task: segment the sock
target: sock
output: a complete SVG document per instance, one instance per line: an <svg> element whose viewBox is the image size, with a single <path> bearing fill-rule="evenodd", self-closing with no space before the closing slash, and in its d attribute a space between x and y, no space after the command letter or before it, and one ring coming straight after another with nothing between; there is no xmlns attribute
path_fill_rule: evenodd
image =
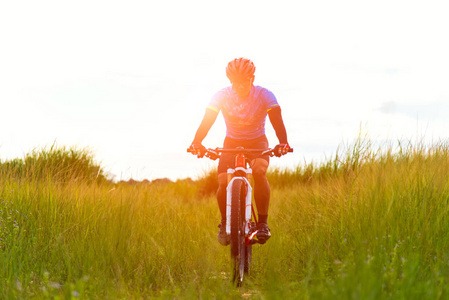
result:
<svg viewBox="0 0 449 300"><path fill-rule="evenodd" d="M267 221L268 215L260 215L259 213L258 217L258 221L259 223L263 223L267 224Z"/></svg>

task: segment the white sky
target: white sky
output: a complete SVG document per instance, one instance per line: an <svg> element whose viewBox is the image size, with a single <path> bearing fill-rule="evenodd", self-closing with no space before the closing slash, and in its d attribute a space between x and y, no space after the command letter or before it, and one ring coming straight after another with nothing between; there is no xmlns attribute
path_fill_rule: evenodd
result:
<svg viewBox="0 0 449 300"><path fill-rule="evenodd" d="M24 156L34 148L53 145L87 147L92 150L96 158L116 179L169 177L173 179L200 175L211 163L188 155L186 151L201 120L205 108L213 93L229 84L225 75L226 63L236 57L248 57L256 63L256 83L273 91L282 107L290 143L296 152L282 159L273 159L271 164L293 167L304 162L319 161L334 154L339 145L350 143L357 137L360 127L376 142L401 139L414 140L423 136L430 142L449 139L449 4L445 1L264 1L260 0L204 1L46 1L39 1L1 1L0 9L0 160ZM226 130L221 115L203 144L209 147L221 146ZM267 133L273 147L277 142L271 126L267 121Z"/></svg>

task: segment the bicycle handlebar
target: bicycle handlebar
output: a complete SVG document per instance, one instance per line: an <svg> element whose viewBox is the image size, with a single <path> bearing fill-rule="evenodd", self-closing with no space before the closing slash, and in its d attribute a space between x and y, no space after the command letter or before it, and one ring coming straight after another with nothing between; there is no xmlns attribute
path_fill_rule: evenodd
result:
<svg viewBox="0 0 449 300"><path fill-rule="evenodd" d="M191 153L198 156L199 158L205 156L213 160L215 160L220 157L222 153L246 154L250 154L259 153L262 155L268 155L272 157L276 155L275 153L276 149L275 148L263 149L245 149L241 147L233 149L218 148L218 147L214 149L210 148L207 148L203 155L201 155L196 151L192 151L191 149L187 149L187 152ZM293 152L293 148L289 148L287 152Z"/></svg>

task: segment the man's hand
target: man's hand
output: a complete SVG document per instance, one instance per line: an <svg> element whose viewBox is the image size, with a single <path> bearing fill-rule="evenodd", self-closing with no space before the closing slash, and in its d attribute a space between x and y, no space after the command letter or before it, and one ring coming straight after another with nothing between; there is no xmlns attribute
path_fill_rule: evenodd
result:
<svg viewBox="0 0 449 300"><path fill-rule="evenodd" d="M207 151L206 149L202 144L198 143L192 143L190 147L186 150L189 152L195 155L197 155L198 158L203 158Z"/></svg>
<svg viewBox="0 0 449 300"><path fill-rule="evenodd" d="M275 156L280 157L286 154L291 151L291 148L288 143L282 143L277 145L276 145L273 152Z"/></svg>

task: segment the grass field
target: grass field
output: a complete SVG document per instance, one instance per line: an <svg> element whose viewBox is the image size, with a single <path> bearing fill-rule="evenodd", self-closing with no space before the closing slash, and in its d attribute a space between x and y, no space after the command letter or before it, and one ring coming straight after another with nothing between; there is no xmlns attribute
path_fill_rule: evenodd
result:
<svg viewBox="0 0 449 300"><path fill-rule="evenodd" d="M449 147L443 143L429 147L408 144L376 149L367 140L359 139L352 146L319 165L311 164L288 170L271 170L269 175L272 191L269 221L273 236L267 244L253 247L253 271L242 288L235 288L230 281L230 261L229 248L220 246L216 240L219 215L214 194L215 187L214 174L207 174L198 181L183 180L171 183L135 184L111 183L106 180L102 170L87 151L63 148L34 151L23 159L0 162L0 299L139 299L143 298L180 299L449 299Z"/></svg>

